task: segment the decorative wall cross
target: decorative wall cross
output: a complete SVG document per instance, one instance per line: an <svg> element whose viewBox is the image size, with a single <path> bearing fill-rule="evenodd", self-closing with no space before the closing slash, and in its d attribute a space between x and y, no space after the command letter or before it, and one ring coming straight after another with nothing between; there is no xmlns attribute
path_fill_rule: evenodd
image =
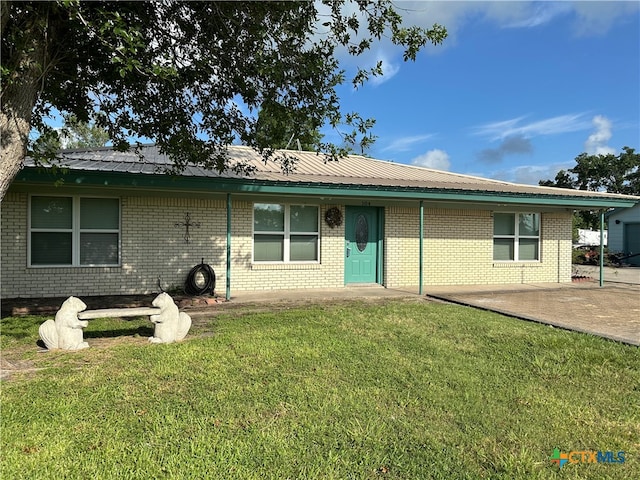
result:
<svg viewBox="0 0 640 480"><path fill-rule="evenodd" d="M192 222L188 211L185 215L185 222L179 222L175 223L175 227L185 227L185 233L183 237L186 243L190 242L191 237L189 229L191 227L200 228L200 222Z"/></svg>

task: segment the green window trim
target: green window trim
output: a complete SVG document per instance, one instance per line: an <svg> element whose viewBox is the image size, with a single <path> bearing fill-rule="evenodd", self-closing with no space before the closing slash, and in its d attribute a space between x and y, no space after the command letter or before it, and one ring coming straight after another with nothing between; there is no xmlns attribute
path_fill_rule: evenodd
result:
<svg viewBox="0 0 640 480"><path fill-rule="evenodd" d="M253 203L253 228L252 263L262 264L267 263L319 263L320 241L320 208L316 205L282 204Z"/></svg>
<svg viewBox="0 0 640 480"><path fill-rule="evenodd" d="M497 262L540 262L541 217L540 213L493 212L493 260Z"/></svg>
<svg viewBox="0 0 640 480"><path fill-rule="evenodd" d="M119 198L104 197L46 195L31 195L29 199L28 214L28 267L120 267L121 237L121 207Z"/></svg>

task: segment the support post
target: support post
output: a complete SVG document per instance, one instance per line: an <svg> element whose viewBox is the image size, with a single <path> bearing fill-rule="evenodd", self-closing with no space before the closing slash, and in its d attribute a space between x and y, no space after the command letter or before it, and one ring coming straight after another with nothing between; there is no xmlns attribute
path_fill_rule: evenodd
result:
<svg viewBox="0 0 640 480"><path fill-rule="evenodd" d="M230 300L231 296L231 195L229 192L227 195L227 228L226 251L226 294L225 296L226 300Z"/></svg>
<svg viewBox="0 0 640 480"><path fill-rule="evenodd" d="M600 233L599 266L599 285L601 288L604 284L604 227L605 211L600 209Z"/></svg>
<svg viewBox="0 0 640 480"><path fill-rule="evenodd" d="M423 251L424 217L424 203L421 199L419 210L420 214L419 223L419 295L423 295Z"/></svg>

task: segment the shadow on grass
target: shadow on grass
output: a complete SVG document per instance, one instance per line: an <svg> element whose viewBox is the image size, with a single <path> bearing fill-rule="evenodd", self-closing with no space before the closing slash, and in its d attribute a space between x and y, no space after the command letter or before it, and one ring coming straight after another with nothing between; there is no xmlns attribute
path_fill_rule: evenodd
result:
<svg viewBox="0 0 640 480"><path fill-rule="evenodd" d="M153 336L154 331L153 327L139 326L141 327L135 327L123 329L93 331L85 332L83 336L85 341L92 339L119 338L117 337L133 337L137 336L144 337L149 337ZM36 345L41 348L46 349L47 347L41 339L37 339ZM27 335L22 335L16 338L23 338Z"/></svg>
<svg viewBox="0 0 640 480"><path fill-rule="evenodd" d="M118 319L101 319L91 320L89 326L83 331L83 338L88 339L110 338L132 336L153 336L154 326L145 318L141 318L129 321ZM0 323L0 330L3 347L24 344L32 344L33 340L40 347L45 348L44 343L38 337L38 331L39 327L47 317L39 316L24 316L22 317L7 317L2 319Z"/></svg>
<svg viewBox="0 0 640 480"><path fill-rule="evenodd" d="M133 336L137 335L142 336L153 336L154 331L154 327L144 326L140 326L136 327L117 329L108 330L90 331L85 331L84 336L85 339L96 338L110 338L124 336Z"/></svg>

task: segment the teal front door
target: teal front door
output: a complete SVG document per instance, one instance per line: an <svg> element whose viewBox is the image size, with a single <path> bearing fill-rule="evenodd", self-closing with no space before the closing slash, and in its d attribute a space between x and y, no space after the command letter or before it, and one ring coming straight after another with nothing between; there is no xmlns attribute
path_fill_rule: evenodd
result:
<svg viewBox="0 0 640 480"><path fill-rule="evenodd" d="M345 218L345 284L352 283L376 283L378 279L378 231L378 210L374 207L363 207L347 206Z"/></svg>

